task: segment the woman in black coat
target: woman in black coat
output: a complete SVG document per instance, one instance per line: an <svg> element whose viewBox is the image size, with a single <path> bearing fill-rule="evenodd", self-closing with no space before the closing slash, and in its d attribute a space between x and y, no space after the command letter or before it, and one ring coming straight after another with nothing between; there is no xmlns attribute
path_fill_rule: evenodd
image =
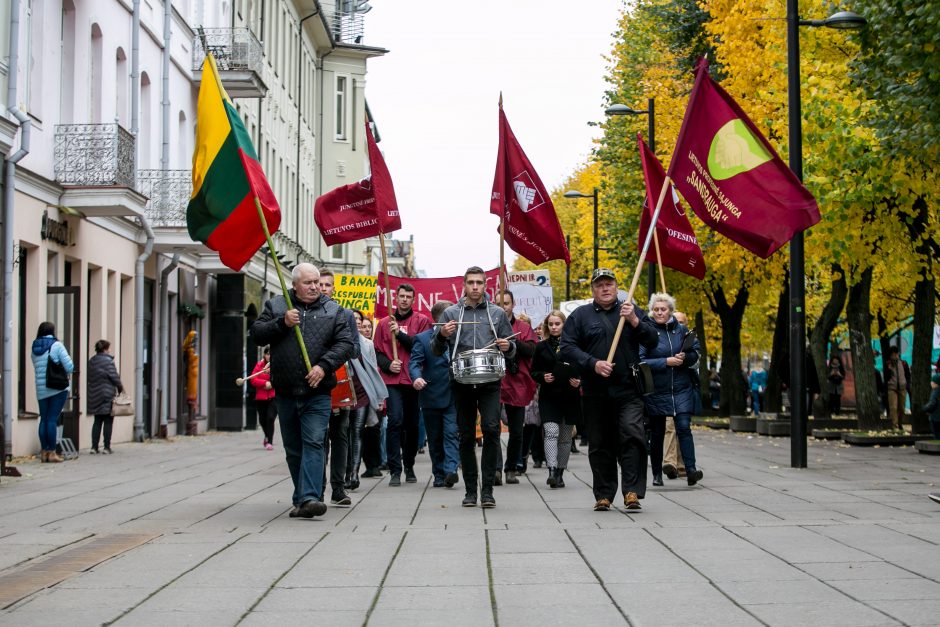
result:
<svg viewBox="0 0 940 627"><path fill-rule="evenodd" d="M652 294L649 304L650 317L657 330L659 341L654 349L640 348L640 358L650 366L653 376L654 392L644 398L645 410L651 426L650 457L653 475L653 485L662 485L663 442L665 433L665 420L667 416L673 416L680 450L686 469L688 486L692 486L702 479L704 473L696 467L693 438L690 426L694 403L693 395L698 392L692 370L698 360L699 343L696 339L687 350L683 351L681 346L690 330L675 319L675 299L666 293Z"/></svg>
<svg viewBox="0 0 940 627"><path fill-rule="evenodd" d="M539 384L538 403L544 435L545 460L549 470L548 485L553 488L565 488L563 476L571 452L572 430L577 425L581 415L580 382L575 370L562 362L558 354L561 334L566 316L559 310L553 310L545 319L542 326L542 334L546 339L537 344L531 366L531 376Z"/></svg>
<svg viewBox="0 0 940 627"><path fill-rule="evenodd" d="M94 415L94 422L92 430L92 444L91 453L99 453L98 446L102 428L104 425L104 452L108 454L112 452L110 446L113 425L112 402L117 393L123 393L124 389L110 353L110 342L103 339L96 342L95 347L96 354L89 360L87 384L87 412Z"/></svg>

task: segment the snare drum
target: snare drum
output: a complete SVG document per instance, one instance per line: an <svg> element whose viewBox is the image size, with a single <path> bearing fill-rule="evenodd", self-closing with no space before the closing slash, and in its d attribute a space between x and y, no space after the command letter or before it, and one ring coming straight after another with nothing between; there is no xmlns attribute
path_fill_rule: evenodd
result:
<svg viewBox="0 0 940 627"><path fill-rule="evenodd" d="M455 357L451 364L452 373L456 381L463 384L478 384L499 381L505 374L505 360L503 354L498 349L477 349L461 352Z"/></svg>

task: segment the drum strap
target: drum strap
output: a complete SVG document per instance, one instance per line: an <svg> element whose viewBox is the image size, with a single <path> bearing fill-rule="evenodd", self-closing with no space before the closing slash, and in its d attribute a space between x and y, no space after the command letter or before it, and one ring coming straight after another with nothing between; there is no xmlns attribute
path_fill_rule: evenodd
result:
<svg viewBox="0 0 940 627"><path fill-rule="evenodd" d="M494 337L494 341L498 338L489 308L489 304L486 300L484 295L484 301L485 309L490 327ZM463 324L458 324L458 328L455 337L454 348L450 357L451 363L458 352L459 340ZM463 323L466 306L461 308L461 312L459 322ZM477 348L474 341L473 349Z"/></svg>

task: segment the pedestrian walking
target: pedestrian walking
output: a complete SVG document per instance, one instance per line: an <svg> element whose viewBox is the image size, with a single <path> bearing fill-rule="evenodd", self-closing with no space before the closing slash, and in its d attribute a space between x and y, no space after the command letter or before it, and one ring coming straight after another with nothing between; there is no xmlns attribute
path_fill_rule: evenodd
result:
<svg viewBox="0 0 940 627"><path fill-rule="evenodd" d="M841 399L844 389L843 382L845 378L845 369L841 357L835 354L830 357L828 364L827 380L829 384L828 409L831 414L838 414L841 410Z"/></svg>
<svg viewBox="0 0 940 627"><path fill-rule="evenodd" d="M354 330L349 328L344 309L331 299L322 296L319 287L319 271L311 263L299 263L292 271L292 288L288 294L293 305L289 310L285 297L277 296L266 302L259 318L252 324L251 335L257 345L271 344L271 380L274 385L283 445L293 485L291 517L309 518L325 513L328 507L323 503L324 443L329 423L331 404L330 392L336 384L335 371L354 355ZM293 327L299 327L312 368L307 369Z"/></svg>
<svg viewBox="0 0 940 627"><path fill-rule="evenodd" d="M350 447L349 464L346 471L346 489L355 490L360 486L359 473L361 461L366 460L367 469L365 477L381 477L378 439L380 431L378 427L378 413L384 413L388 392L379 372L373 342L364 334L362 322L368 319L359 311L354 311L360 328L356 335L360 348L360 355L351 361L352 367L352 381L355 392L357 403L350 416Z"/></svg>
<svg viewBox="0 0 940 627"><path fill-rule="evenodd" d="M674 315L676 306L674 298L666 293L654 293L649 300L650 317L657 334L657 344L651 347L640 346L640 356L652 370L654 391L644 398L645 411L651 425L650 458L654 486L663 486L663 455L667 416L673 418L680 451L685 466L688 486L693 486L703 478L703 473L696 465L693 436L691 430L691 417L694 407L693 395L699 393L692 370L698 360L700 346L686 325L679 322Z"/></svg>
<svg viewBox="0 0 940 627"><path fill-rule="evenodd" d="M249 382L255 389L255 405L259 423L263 432L263 447L267 450L273 450L274 434L274 426L277 415L277 411L274 388L271 382L270 371L270 347L264 346L262 359L257 362L253 369Z"/></svg>
<svg viewBox="0 0 940 627"><path fill-rule="evenodd" d="M385 436L384 427L387 403L387 387L384 392L386 401L375 409L371 409L371 402L369 411L363 412L357 411L356 420L362 419L361 446L361 462L356 459L356 472L358 473L360 463L364 464L366 469L360 476L364 478L381 478L383 475L381 467L385 465L384 452L384 442ZM372 320L364 316L359 322L359 334L371 348L363 348L363 354L368 353L364 358L369 364L369 354L375 363L376 375L381 382L381 376L378 370L374 346L372 342L373 330Z"/></svg>
<svg viewBox="0 0 940 627"><path fill-rule="evenodd" d="M500 414L499 399L501 374L494 374L503 359L515 357L516 345L512 337L512 328L502 308L490 302L485 290L486 274L479 266L471 266L464 274L464 295L457 303L444 311L432 341L432 349L435 355L442 355L448 351L459 372L452 387L456 403L460 458L466 492L462 503L464 507L476 507L478 475L480 480L480 505L485 508L495 507L493 489L497 468L500 431ZM479 412L482 435L481 476L479 475L476 454L476 419ZM476 370L483 371L485 382L473 383L462 383L459 378L474 378Z"/></svg>
<svg viewBox="0 0 940 627"><path fill-rule="evenodd" d="M66 348L55 336L55 323L45 321L38 326L36 337L32 344L31 357L34 368L36 393L39 406L40 419L38 428L41 451L41 462L59 463L64 460L56 453L58 420L68 398L70 389L70 377L75 367Z"/></svg>
<svg viewBox="0 0 940 627"><path fill-rule="evenodd" d="M933 434L935 439L940 440L940 373L934 373L931 378L931 393L928 401L921 409L928 414Z"/></svg>
<svg viewBox="0 0 940 627"><path fill-rule="evenodd" d="M424 419L427 435L427 446L432 465L433 487L452 487L459 482L458 468L459 458L456 411L451 385L450 358L447 352L439 356L434 354L431 348L432 328L415 335L409 363L409 367L413 388L419 392L419 402ZM450 301L442 300L435 303L431 310L432 321L438 322L446 309L454 304Z"/></svg>
<svg viewBox="0 0 940 627"><path fill-rule="evenodd" d="M389 394L387 405L388 419L386 434L386 452L390 475L389 486L400 486L403 469L407 483L414 483L418 480L413 469L419 444L419 415L418 392L413 388L408 366L414 336L431 328L431 322L427 317L413 309L415 290L412 285L403 282L396 291L396 304L390 315L379 321L376 326L374 342L378 364Z"/></svg>
<svg viewBox="0 0 940 627"><path fill-rule="evenodd" d="M909 364L904 360L900 358L900 349L896 346L892 346L889 351L889 355L886 365L887 369L885 384L888 403L888 415L894 429L902 429L906 405L906 400L910 390L911 373Z"/></svg>
<svg viewBox="0 0 940 627"><path fill-rule="evenodd" d="M124 388L114 363L114 358L110 351L111 344L108 340L100 339L94 345L95 355L88 361L88 367L86 393L86 412L94 416L91 436L92 440L91 453L95 454L99 453L99 442L103 431L103 449L106 454L111 454L111 441L114 417L112 413L115 395L124 392Z"/></svg>
<svg viewBox="0 0 940 627"><path fill-rule="evenodd" d="M506 360L506 376L501 380L500 399L504 409L509 433L503 470L506 484L519 484L517 475L522 466L523 432L526 406L532 401L537 385L530 375L530 368L536 345L536 337L529 321L515 318L513 310L515 304L513 292L504 289L500 297L503 310L510 322L516 345L516 352L513 358Z"/></svg>
<svg viewBox="0 0 940 627"><path fill-rule="evenodd" d="M589 461L592 470L595 511L608 511L617 489L617 465L620 465L620 486L625 506L631 510L641 509L639 499L645 496L646 482L647 454L641 395L643 382L639 377L639 347L653 348L657 342L657 332L648 321L641 320L646 314L632 303L618 300L616 273L609 269L599 268L593 271L591 282L593 301L574 310L564 324L561 341L561 359L575 366L580 375L584 393L584 413L587 418L589 442ZM615 348L613 361L608 361L607 354L612 345L619 318L625 319L623 332Z"/></svg>
<svg viewBox="0 0 940 627"><path fill-rule="evenodd" d="M546 316L542 326L544 340L538 343L533 360L531 377L539 384L539 413L542 421L544 452L548 473L547 484L552 488L565 488L564 475L570 455L573 429L578 426L581 414L581 380L577 369L559 357L562 331L566 317L560 310L554 310Z"/></svg>
<svg viewBox="0 0 940 627"><path fill-rule="evenodd" d="M751 397L751 404L754 417L759 417L761 410L764 392L766 388L768 380L768 373L764 370L762 362L758 362L756 366L751 372L748 379Z"/></svg>

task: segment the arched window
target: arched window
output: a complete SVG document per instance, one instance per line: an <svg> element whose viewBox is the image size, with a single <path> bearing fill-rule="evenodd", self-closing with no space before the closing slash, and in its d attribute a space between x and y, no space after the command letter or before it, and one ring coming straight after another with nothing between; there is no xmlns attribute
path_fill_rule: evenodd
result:
<svg viewBox="0 0 940 627"><path fill-rule="evenodd" d="M152 161L151 148L153 144L152 137L152 98L151 81L147 72L142 72L140 79L140 127L138 141L138 168L145 169L151 167Z"/></svg>
<svg viewBox="0 0 940 627"><path fill-rule="evenodd" d="M92 123L99 123L103 122L103 100L102 96L103 82L103 49L102 32L98 24L94 23L91 27L91 64L90 115Z"/></svg>
<svg viewBox="0 0 940 627"><path fill-rule="evenodd" d="M74 90L76 69L75 64L76 53L75 48L75 8L72 0L64 0L62 8L62 60L60 106L60 121L67 124L75 122L74 99Z"/></svg>
<svg viewBox="0 0 940 627"><path fill-rule="evenodd" d="M115 96L115 117L118 123L126 129L128 126L128 94L129 74L126 54L122 48L118 47L116 51L115 60L115 85L116 91Z"/></svg>
<svg viewBox="0 0 940 627"><path fill-rule="evenodd" d="M192 161L192 145L194 130L189 126L186 113L180 109L178 117L178 129L176 135L178 142L178 167L181 169L190 169Z"/></svg>

